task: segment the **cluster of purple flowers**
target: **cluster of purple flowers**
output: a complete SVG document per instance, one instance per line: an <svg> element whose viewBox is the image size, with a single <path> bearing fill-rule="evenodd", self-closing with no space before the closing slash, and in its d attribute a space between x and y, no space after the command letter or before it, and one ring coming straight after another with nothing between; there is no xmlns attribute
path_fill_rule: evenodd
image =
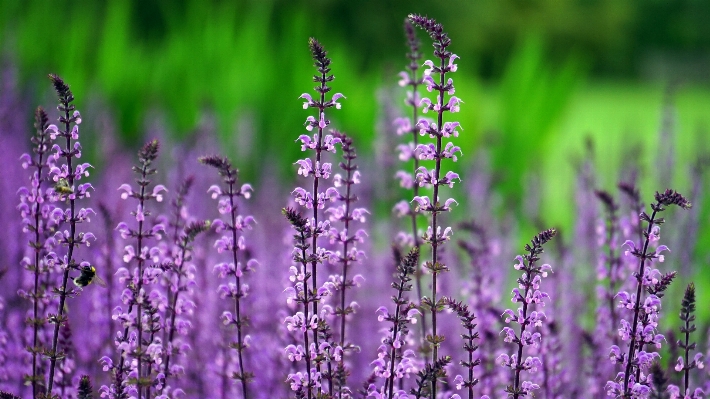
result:
<svg viewBox="0 0 710 399"><path fill-rule="evenodd" d="M601 205L606 212L599 222L597 242L576 243L598 255L596 317L585 315L579 306L589 293L575 279L572 267L580 262L551 228L535 235L511 269L519 272L510 299L516 306L508 309L500 296L507 278L497 265L514 257L517 224L479 214L492 212L489 193L492 178L479 159L469 188L477 215L458 227L472 236L458 240L459 251L449 249L454 223L442 219L458 202L443 192L459 188L460 174L448 168L463 152L454 142L462 127L451 116L461 110L452 79L459 57L450 51L451 41L440 22L414 14L404 21L409 63L400 75L409 116L395 119L396 133L412 140L390 148L408 168L394 174L407 198L393 206L398 217L406 217L408 227L391 238L393 260L386 260L367 236L383 222L373 217L368 164L357 164L356 138L331 128L332 110L341 109L344 94L332 92L331 59L320 41L308 40L315 67L315 93L302 93L306 132L295 140L306 155L293 164L302 183L291 191L290 204L269 209L272 200L286 197L280 184L253 191L229 159L218 155L195 157L202 142L175 157L181 164L196 160L211 169L195 167L187 178L179 172L156 185L156 176L171 161L158 158L159 140L151 140L138 151L138 163L130 169L129 160L116 153L106 163L121 166L104 175L105 193L83 182L92 166L80 162L79 125L83 123L68 85L56 75L49 75L59 98L59 124L51 124L43 108L36 109L32 152L21 155L20 165L29 172L29 184L18 190L23 249L15 251L24 273L0 274L2 287L18 287L24 306L9 296L0 299L0 388L0 398L66 399L73 398L145 399L294 397L299 398L515 398L543 397L702 398L710 385L696 337L696 285L688 284L680 306L680 337L663 327L660 304L674 281L689 277L663 268L668 246L660 244L661 213L673 205L689 210L691 202L673 190L658 192L647 214L635 184L620 184L620 191L631 200L625 205L606 191L584 188L586 196L599 198L590 215ZM423 61L416 26L433 40L433 59ZM84 227L93 216L102 219L107 230L93 234ZM274 240L274 231L289 227L284 244ZM555 273L543 257L543 249L554 254ZM664 370L667 345L676 362ZM290 226L272 216L279 207ZM134 171L135 184L125 184L127 171ZM97 199L98 216L87 203ZM203 199L207 195L217 201L216 207ZM422 88L434 96L421 97Z"/></svg>

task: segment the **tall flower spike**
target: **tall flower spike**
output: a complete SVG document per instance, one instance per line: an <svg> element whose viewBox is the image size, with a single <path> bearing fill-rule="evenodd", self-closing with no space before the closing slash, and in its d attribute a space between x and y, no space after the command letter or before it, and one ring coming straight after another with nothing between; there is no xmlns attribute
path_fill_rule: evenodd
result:
<svg viewBox="0 0 710 399"><path fill-rule="evenodd" d="M390 313L384 305L378 309L378 321L391 323L391 327L387 328L387 333L378 349L378 358L370 364L374 365L373 376L385 379L384 384L378 387L374 382L368 384L368 393L377 397L391 399L395 398L406 397L406 393L401 390L395 391L395 380L401 380L416 370L413 362L414 352L410 350L404 350L409 332L409 324L416 321L415 317L419 314L416 304L411 302L405 297L405 293L412 290L411 280L419 261L419 249L413 247L406 256L402 257L398 248L394 247L397 269L394 282L390 286L397 291L391 298L395 306L394 312Z"/></svg>
<svg viewBox="0 0 710 399"><path fill-rule="evenodd" d="M530 309L533 305L538 309L545 306L544 300L549 300L549 295L540 289L542 278L546 277L552 270L549 264L537 265L543 250L543 246L556 235L556 229L549 229L538 234L532 239L530 244L525 245L526 254L517 256L516 260L515 269L523 272L522 276L517 279L518 287L512 290L512 301L522 304L517 310L506 309L503 314L506 323L515 323L520 325L519 333L510 327L504 327L501 332L504 337L504 341L516 345L517 349L512 355L502 354L497 358L501 365L512 370L513 382L504 390L515 399L529 396L534 390L539 389L538 385L531 381L521 381L521 372L535 373L543 365L538 356L529 356L523 360L525 347L533 346L537 348L542 340L541 332L532 332L537 328L541 327L545 317L544 311Z"/></svg>
<svg viewBox="0 0 710 399"><path fill-rule="evenodd" d="M170 377L178 375L184 366L176 364L171 364L171 356L183 355L184 351L180 339L176 337L176 332L182 335L187 334L190 321L186 317L196 307L195 302L191 299L195 283L194 278L195 266L191 263L193 250L193 244L198 235L208 230L212 224L208 221L195 221L184 227L183 231L174 243L175 248L172 254L172 260L168 265L165 275L168 286L168 304L166 318L165 354L163 358L162 365L164 379L161 385L160 393L171 388L168 383ZM181 204L186 192L181 192L175 204ZM191 296L186 298L186 294Z"/></svg>
<svg viewBox="0 0 710 399"><path fill-rule="evenodd" d="M300 141L302 150L311 150L315 152L313 158L308 157L295 162L300 166L298 173L312 179L312 190L307 190L298 186L293 192L295 196L295 201L308 209L312 209L312 217L309 223L312 230L310 235L311 241L309 248L310 252L309 258L310 267L311 293L304 293L312 307L310 314L314 319L316 328L312 330L313 342L316 348L320 348L319 341L319 331L322 326L324 332L326 328L319 311L319 296L328 295L332 291L325 287L319 287L317 275L318 265L331 256L330 252L318 246L318 238L330 230L328 222L320 220L319 210L324 208L326 199L334 200L339 195L336 189L331 187L324 191L322 186L323 180L328 179L332 168L331 164L322 160L323 151L335 152L335 144L340 143L340 138L330 135L325 135L325 128L330 125L330 121L326 118L326 109L335 107L337 109L341 108L340 99L345 98L341 93L335 93L330 100L326 100L326 94L332 90L327 84L334 80L330 67L331 61L322 45L315 38L309 38L309 47L317 72L313 77L313 81L317 83L314 89L318 95L313 99L309 93L304 93L299 97L306 99L305 108L316 108L318 116L308 116L305 124L308 131L316 130L316 134L312 138L306 135L302 135L295 141ZM320 375L321 369L321 359L328 357L315 354L311 358L316 359L315 372ZM305 370L309 384L316 379L310 375L310 370ZM312 395L309 385L307 396L310 399ZM322 393L322 388L318 385L318 394ZM311 324L307 322L306 327Z"/></svg>
<svg viewBox="0 0 710 399"><path fill-rule="evenodd" d="M401 170L394 176L400 179L400 186L407 189L411 189L413 198L419 196L420 184L414 184L414 176L420 165L420 159L415 150L419 144L419 128L417 124L419 117L418 112L420 97L418 89L422 82L422 78L417 73L421 61L420 41L417 37L414 27L409 19L405 17L404 28L409 48L407 55L409 62L406 67L406 71L400 72L401 79L398 85L408 87L405 103L410 109L411 117L400 117L394 120L394 124L398 135L410 135L412 140L398 146L400 150L399 159L405 162L411 167L409 171ZM399 216L408 216L411 230L399 234L403 238L401 243L404 247L413 246L419 249L421 245L421 237L419 237L417 221L417 213L413 211L413 206L407 201L403 200L393 208ZM419 299L423 296L421 280L422 273L418 268L415 272L416 294ZM426 317L422 317L420 325L422 345L427 330Z"/></svg>
<svg viewBox="0 0 710 399"><path fill-rule="evenodd" d="M331 227L330 234L331 242L338 242L341 246L343 252L334 254L338 261L342 266L342 276L335 276L335 289L340 291L340 306L335 308L335 316L340 318L340 337L339 346L343 353L337 366L337 387L338 395L340 399L346 389L348 372L345 368L345 354L356 349L355 345L346 341L346 321L349 315L354 314L357 307L357 303L346 304L346 290L360 285L365 279L360 275L348 276L349 269L353 264L361 261L364 255L357 247L357 243L363 241L366 234L362 229L355 230L351 222L358 222L363 223L368 212L365 208L354 208L358 198L353 192L354 186L360 182L360 173L357 166L354 162L357 157L351 138L343 133L335 131L332 136L341 142L344 160L338 164L346 176L335 174L334 181L336 188L344 188L344 194L338 194L336 199L340 204L330 208L325 212L330 213L330 222L342 222L342 231Z"/></svg>
<svg viewBox="0 0 710 399"><path fill-rule="evenodd" d="M480 360L473 357L473 353L478 349L478 345L473 342L479 340L479 333L474 331L477 325L473 321L477 318L465 303L446 297L444 300L448 308L457 314L466 333L460 335L464 340L463 350L468 354L467 359L460 361L460 364L467 369L468 374L465 380L462 375L457 375L454 380L457 382L457 387L467 388L468 394L468 399L473 399L473 387L480 381L474 375L474 368L480 364Z"/></svg>
<svg viewBox="0 0 710 399"><path fill-rule="evenodd" d="M84 200L93 188L89 183L77 184L83 177L88 176L91 165L87 163L75 165L74 160L81 157L81 146L78 141L81 118L73 103L74 97L69 87L59 76L51 74L49 77L59 98L59 109L60 113L58 125L49 125L47 129L52 140L65 141L53 145L51 158L55 163L50 169L50 175L55 187L48 192L51 202L60 203L68 202L68 209L56 206L56 213L61 215L60 220L67 224L69 229L56 233L54 239L62 246L67 248L66 255L60 255L51 251L46 258L49 266L57 266L62 272L61 285L54 290L59 297L58 315L49 315L48 319L54 326L51 347L47 352L50 362L46 387L48 395L52 395L57 362L64 355L58 351L60 326L66 322L66 299L77 294L77 291L68 288L69 275L71 271L79 271L85 267L91 267L86 261L79 265L74 259L76 250L82 245L88 246L94 237L89 231L77 232L77 225L89 221L91 214L95 212L89 208L76 209L77 200Z"/></svg>
<svg viewBox="0 0 710 399"><path fill-rule="evenodd" d="M597 231L598 235L598 244L597 287L596 321L595 330L592 337L597 348L601 348L605 350L612 345L619 345L619 339L615 329L619 319L616 296L620 288L619 284L625 276L622 260L619 255L619 239L620 235L619 222L619 206L611 194L602 190L596 190L595 194L605 211L605 216L603 220L598 221ZM601 363L596 366L592 372L592 383L595 388L602 387L607 378L614 370L614 366L606 362L607 354L600 350L594 352L598 359L595 363Z"/></svg>
<svg viewBox="0 0 710 399"><path fill-rule="evenodd" d="M294 241L294 249L292 253L294 265L290 267L293 275L289 279L292 283L291 287L287 288L289 303L295 303L302 307L303 311L299 311L285 319L287 330L302 334L303 344L289 345L285 348L286 356L293 362L304 361L305 373L300 371L289 374L288 379L292 390L296 392L297 397L312 397L312 389L317 385L317 375L311 372L312 368L312 352L309 335L313 317L309 314L311 302L317 300L316 296L308 290L308 282L311 277L311 273L307 271L309 257L307 253L312 232L308 219L292 208L283 208L282 212L296 232L293 237Z"/></svg>
<svg viewBox="0 0 710 399"><path fill-rule="evenodd" d="M704 368L704 364L702 360L703 356L701 352L697 352L692 360L690 358L690 351L696 349L696 342L690 342L690 334L696 331L695 318L694 313L696 309L695 285L691 282L687 287L681 305L680 318L683 324L680 328L681 333L684 335L683 339L676 342L683 351L683 356L678 358L675 370L683 373L683 387L682 391L677 385L669 385L668 390L671 394L671 399L683 398L702 398L705 393L700 387L695 389L691 395L690 380L690 371L696 368L700 369Z"/></svg>
<svg viewBox="0 0 710 399"><path fill-rule="evenodd" d="M662 275L652 264L657 261L661 263L664 259L662 252L669 249L664 245L657 245L660 238L660 225L666 221L657 215L671 205L676 205L684 209L690 208L691 203L680 194L672 190L667 190L663 193L655 192L655 203L651 203L652 215L642 211L639 216L640 220L647 223L647 229L643 232L644 244L639 248L631 241L626 241L624 245L628 247L627 253L639 259L638 271L634 273L636 284L636 294L622 291L618 293L619 307L631 310L633 314L631 322L622 318L619 333L622 341L629 341L628 353L623 353L617 345L611 347L610 358L613 363L620 363L624 369L614 379L607 382L606 387L607 395L621 398L638 397L647 397L650 391L647 375L652 364L660 355L651 351L653 347L660 348L665 337L658 332L658 320L661 307L661 298L675 276L675 271ZM644 293L648 294L645 298Z"/></svg>
<svg viewBox="0 0 710 399"><path fill-rule="evenodd" d="M253 380L253 373L246 370L243 352L248 346L249 337L245 331L249 321L248 317L243 314L242 301L248 292L248 285L243 282L244 274L253 271L257 263L254 259L247 259L245 252L244 232L252 228L254 221L253 217L239 215L239 205L237 201L240 196L247 199L251 196L252 187L248 184L238 185L238 172L227 158L215 156L209 156L198 159L202 163L216 169L222 178L222 185L209 187L213 199L218 199L218 206L220 214L225 215L226 220L216 219L214 223L217 233L226 232L215 243L218 252L227 252L230 256L230 261L215 265L215 271L228 282L220 285L219 290L223 298L228 297L233 299L234 312L223 312L222 317L224 324L236 330L237 340L228 345L237 351L238 365L239 371L233 374L233 378L241 383L242 398L248 399L248 383Z"/></svg>
<svg viewBox="0 0 710 399"><path fill-rule="evenodd" d="M433 41L434 57L438 59L438 65L429 59L423 64L429 67L424 72L427 89L438 95L433 99L423 98L419 105L424 107L424 111L433 110L436 114L436 123L431 123L427 120L420 119L417 125L422 135L427 135L435 140L435 145L418 144L415 152L430 154L424 158L434 159L435 167L431 172L422 167L418 169L415 178L419 185L433 188L432 200L427 197L416 196L412 199L420 203L416 210L431 213L431 223L422 239L431 245L431 260L425 263L424 267L432 273L432 298L422 298L422 307L431 312L432 332L426 337L432 348L431 364L439 360L438 348L445 338L437 334L437 314L444 305L443 301L437 297L437 274L448 270L447 266L440 262L439 249L450 237L451 228L447 227L442 234L438 214L446 210L450 210L449 205L456 201L451 198L446 200L444 206L440 204L439 191L441 185L453 186L456 179L460 179L456 173L442 171L442 159L456 160L456 151L450 151L454 144L448 143L444 146L443 139L459 133L451 133L459 123L451 122L444 123L445 112L457 112L460 100L450 94L454 92L453 81L447 74L456 71L456 64L452 63L459 57L447 50L451 41L443 30L443 26L432 19L412 14L408 19L415 25L426 31ZM432 380L431 397L435 398L437 394L437 380ZM448 93L449 101L445 100ZM438 79L433 78L438 74Z"/></svg>
<svg viewBox="0 0 710 399"><path fill-rule="evenodd" d="M33 260L26 259L24 263L26 268L32 275L34 283L31 292L23 295L32 302L32 316L26 319L32 328L32 344L26 347L32 358L32 375L25 375L25 382L32 386L33 397L38 396L38 387L43 381L43 377L39 373L38 355L43 351L40 339L40 334L45 324L44 311L44 300L46 296L46 279L40 277L49 272L43 259L47 252L49 244L47 240L53 229L50 218L46 217L50 211L46 171L49 167L47 154L50 140L48 129L48 116L42 107L38 107L35 113L35 134L32 138L34 157L29 154L22 154L21 159L23 168L28 168L33 171L30 180L30 186L19 188L20 204L18 208L23 219L24 230L32 235L29 246L34 254Z"/></svg>
<svg viewBox="0 0 710 399"><path fill-rule="evenodd" d="M148 240L161 240L165 227L160 223L152 223L152 212L149 207L151 201L162 202L165 186L156 185L151 189L151 177L158 171L152 166L158 155L159 144L156 139L145 144L138 152L138 165L133 167L137 189L128 184L124 184L119 187L122 199L135 199L137 203L134 211L129 212L136 221L120 222L116 228L125 239L135 240L135 244L126 245L123 260L126 264L133 264L134 268L122 267L115 274L127 285L121 297L123 304L128 308L118 307L114 310L113 318L121 323L122 331L118 332L115 341L119 357L117 365L106 356L102 360L105 371L111 371L114 375L114 385L100 387L103 394L112 393L111 397L119 397L129 390L135 389L138 399L150 397L152 386L160 386L159 381L163 379L161 367L162 339L156 335L164 323L158 309L166 307L167 300L160 289L155 288L148 292L150 288L156 284L165 267L159 264L161 260L161 250L157 245L149 246Z"/></svg>

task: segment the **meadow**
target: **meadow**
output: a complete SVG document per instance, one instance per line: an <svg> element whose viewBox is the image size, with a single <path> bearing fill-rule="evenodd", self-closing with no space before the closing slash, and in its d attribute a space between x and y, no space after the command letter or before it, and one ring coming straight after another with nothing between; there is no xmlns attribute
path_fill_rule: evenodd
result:
<svg viewBox="0 0 710 399"><path fill-rule="evenodd" d="M706 142L710 91L700 83L611 79L595 72L583 53L551 53L545 36L535 31L520 37L493 81L478 77L473 64L487 61L474 55L451 8L439 15L403 14L384 43L355 44L318 24L309 31L309 14L299 7L274 12L275 3L228 5L183 2L181 11L157 7L163 26L155 32L123 29L136 16L130 2L53 9L34 2L23 8L11 2L1 4L0 14L20 16L21 24L0 17L6 54L0 92L1 136L8 155L0 209L7 231L0 247L3 262L0 340L0 398L225 398L230 397L519 398L699 398L710 391L710 378L701 354L708 354L710 320L706 189L709 158Z"/></svg>

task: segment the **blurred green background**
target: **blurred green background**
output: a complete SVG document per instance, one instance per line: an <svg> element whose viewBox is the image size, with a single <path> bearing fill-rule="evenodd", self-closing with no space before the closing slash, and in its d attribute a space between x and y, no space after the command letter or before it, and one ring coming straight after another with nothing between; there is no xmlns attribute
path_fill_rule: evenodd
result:
<svg viewBox="0 0 710 399"><path fill-rule="evenodd" d="M180 140L192 136L206 112L215 118L221 142L248 178L255 178L267 162L275 162L282 178L294 179L292 162L301 153L293 141L303 131L304 111L297 96L311 90L313 69L307 46L308 36L318 37L333 58L334 90L346 94L342 111L332 113L334 125L357 138L362 156L373 156L377 136L376 121L382 114L377 90L396 89L397 72L404 68L406 47L401 23L409 12L426 14L443 23L452 40L451 49L461 57L455 79L458 94L465 102L459 115L464 131L458 143L463 148L462 171L479 148L486 148L491 155L497 190L512 202L520 205L523 181L532 174L539 176L540 212L547 225L570 227L575 215L574 199L575 175L588 137L593 141L598 186L613 191L622 167L636 160L641 168L643 198L661 188L659 153L674 154L673 187L683 192L690 192L689 172L697 157L709 150L710 97L710 2L703 0L580 0L372 1L282 0L234 1L182 0L160 1L31 1L5 0L0 3L0 40L3 58L18 66L22 86L38 104L48 91L45 76L49 71L60 74L73 88L80 109L90 100L101 100L114 114L124 146L138 147L144 137L147 117L152 113L163 115L171 135ZM669 136L659 144L665 109L672 116ZM701 230L701 242L710 243L710 232ZM429 43L422 34L424 54L431 54ZM708 219L708 206L704 206L700 221ZM707 251L699 250L698 259L707 260Z"/></svg>

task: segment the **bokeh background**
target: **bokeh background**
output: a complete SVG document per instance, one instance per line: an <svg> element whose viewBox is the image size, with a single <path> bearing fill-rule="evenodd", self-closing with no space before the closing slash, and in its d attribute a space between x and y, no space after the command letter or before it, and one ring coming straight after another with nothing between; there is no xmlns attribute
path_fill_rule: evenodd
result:
<svg viewBox="0 0 710 399"><path fill-rule="evenodd" d="M695 191L698 243L692 251L692 268L699 285L710 281L710 229L706 229L710 208L703 201L710 143L710 2L698 0L585 0L367 1L285 0L231 1L185 0L159 1L0 1L0 39L3 68L17 73L2 75L15 80L25 104L26 136L30 136L33 105L51 103L46 73L58 73L73 87L78 107L87 116L100 109L111 118L114 129L85 128L83 142L97 168L101 167L100 149L107 140L135 150L147 137L151 121L159 120L166 136L176 143L192 140L205 124L210 124L224 150L258 190L265 170L284 183L295 180L293 162L301 153L294 140L301 132L305 115L297 96L311 88L312 63L307 47L308 36L319 38L333 58L334 88L347 96L342 110L333 114L334 125L354 136L364 159L394 158L385 104L391 100L402 105L403 91L397 85L397 73L404 68L406 50L402 24L407 13L425 13L443 23L453 42L451 49L461 57L456 78L457 95L465 101L459 115L464 131L457 143L463 148L460 170L473 167L477 154L485 154L493 170L493 187L501 199L496 212L520 219L522 240L531 235L538 223L570 231L576 215L575 193L583 167L592 165L592 186L615 192L616 183L631 171L638 173L642 195L650 201L653 191L672 187L690 196ZM386 199L376 205L376 216L387 217L392 204ZM525 201L532 190L539 194L539 201ZM425 40L425 54L431 52Z"/></svg>

